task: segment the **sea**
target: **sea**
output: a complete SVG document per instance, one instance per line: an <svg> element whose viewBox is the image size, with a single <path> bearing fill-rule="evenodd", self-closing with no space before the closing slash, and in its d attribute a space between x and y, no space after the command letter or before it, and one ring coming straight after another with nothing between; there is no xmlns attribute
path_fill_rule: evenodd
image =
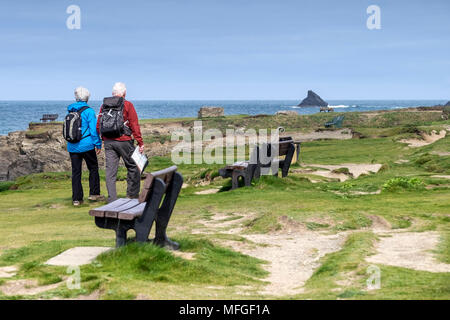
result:
<svg viewBox="0 0 450 320"><path fill-rule="evenodd" d="M196 117L200 106L219 106L223 107L226 115L246 114L250 115L265 114L272 115L281 110L294 110L301 114L311 114L319 112L319 108L315 107L298 108L299 100L247 100L243 101L235 100L198 100L194 101L186 100L160 100L154 101L130 100L134 105L140 119ZM74 101L0 101L0 135L5 135L14 131L25 130L30 122L39 122L43 114L59 114L58 120L61 122L67 112L67 106ZM370 111L381 110L390 110L421 106L432 106L446 103L446 100L328 100L329 106L340 112ZM89 105L98 113L101 105L101 101L90 101Z"/></svg>

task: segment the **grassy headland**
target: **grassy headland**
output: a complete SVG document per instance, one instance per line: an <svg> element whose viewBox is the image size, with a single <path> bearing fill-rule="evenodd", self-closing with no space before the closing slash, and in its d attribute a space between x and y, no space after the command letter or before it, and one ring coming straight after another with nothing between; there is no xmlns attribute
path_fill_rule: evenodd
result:
<svg viewBox="0 0 450 320"><path fill-rule="evenodd" d="M202 195L198 192L226 187L230 182L217 177L218 165L179 165L187 184L180 194L168 231L170 236L181 243L181 254L176 256L152 245L132 245L101 255L94 264L81 267L81 290L70 290L63 285L35 295L0 295L0 298L65 298L96 293L103 299L125 298L178 299L288 298L341 299L450 299L450 273L422 271L381 264L381 289L367 291L365 286L368 263L365 259L374 254L381 236L373 230L375 217L384 220L391 230L414 232L436 231L440 236L440 242L433 252L437 262L450 263L450 180L444 177L450 174L450 136L424 147L410 148L399 140L420 137L420 133L448 128L450 120L442 120L440 112L400 112L346 113L343 126L361 134L358 139L313 141L302 144L301 164L292 166L288 178L263 177L251 187ZM0 279L0 286L19 279L36 279L41 286L60 282L67 277L66 268L46 266L45 261L69 248L77 246L114 246L114 232L96 228L87 211L99 205L88 202L78 208L71 207L70 172L35 174L19 178L15 181L0 184L0 266L16 266L20 269L12 279ZM290 232L317 232L323 234L346 234L346 241L339 250L322 256L302 292L282 296L263 294L268 274L266 262L238 251L239 246L265 247L244 237L251 234L284 235ZM237 116L203 120L203 128L276 128L281 125L289 132L304 132L323 128L323 124L338 114L316 114L296 117L270 116ZM382 164L382 169L377 173L369 173L341 182L298 170L310 164L347 164ZM152 157L147 171L154 171L172 165L170 157ZM142 126L177 122L189 127L194 119L142 120ZM119 171L118 196L126 194L125 169ZM232 223L243 218L239 232L229 232L236 227ZM83 176L83 184L88 195L87 175ZM144 138L152 142L157 140L152 134ZM102 171L102 191L106 190ZM217 225L217 216L223 217Z"/></svg>

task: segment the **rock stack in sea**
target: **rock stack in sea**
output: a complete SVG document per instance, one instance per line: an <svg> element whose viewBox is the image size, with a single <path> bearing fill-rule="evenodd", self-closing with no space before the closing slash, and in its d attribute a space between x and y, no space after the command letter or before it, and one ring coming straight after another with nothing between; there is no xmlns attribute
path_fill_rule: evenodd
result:
<svg viewBox="0 0 450 320"><path fill-rule="evenodd" d="M328 105L328 103L326 102L318 95L311 90L309 90L307 96L298 106L301 107L327 107Z"/></svg>
<svg viewBox="0 0 450 320"><path fill-rule="evenodd" d="M445 106L450 106L450 101L448 102L447 103Z"/></svg>

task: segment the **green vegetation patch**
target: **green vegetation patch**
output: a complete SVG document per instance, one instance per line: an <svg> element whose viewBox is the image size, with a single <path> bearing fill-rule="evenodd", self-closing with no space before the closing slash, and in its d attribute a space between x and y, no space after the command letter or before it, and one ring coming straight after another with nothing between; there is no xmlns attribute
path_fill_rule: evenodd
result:
<svg viewBox="0 0 450 320"><path fill-rule="evenodd" d="M425 185L423 181L419 178L415 178L397 177L398 178L393 178L388 180L383 186L383 191L388 191L390 192L402 190L419 190L424 189Z"/></svg>

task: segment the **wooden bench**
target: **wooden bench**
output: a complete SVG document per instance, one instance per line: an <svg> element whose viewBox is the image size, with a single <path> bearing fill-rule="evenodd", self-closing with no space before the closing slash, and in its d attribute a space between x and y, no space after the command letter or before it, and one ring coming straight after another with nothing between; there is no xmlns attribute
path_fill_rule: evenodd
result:
<svg viewBox="0 0 450 320"><path fill-rule="evenodd" d="M43 114L42 118L40 120L43 122L51 121L55 121L58 117L60 115L56 114Z"/></svg>
<svg viewBox="0 0 450 320"><path fill-rule="evenodd" d="M95 217L95 223L98 227L115 230L116 234L116 248L125 245L127 241L127 231L131 229L136 230L136 242L147 242L154 221L156 221L156 231L153 243L159 246L174 250L179 249L179 244L169 239L166 234L166 230L177 199L183 183L183 177L177 170L176 165L162 170L148 174L145 180L143 188L138 199L121 198L104 206L89 211L89 214ZM165 194L164 201L161 200Z"/></svg>
<svg viewBox="0 0 450 320"><path fill-rule="evenodd" d="M235 189L239 187L239 179L242 178L245 186L250 186L253 179L256 173L258 166L258 162L259 146L255 146L251 153L250 160L248 161L237 162L231 165L227 165L226 167L219 169L219 175L225 178L232 178L232 189Z"/></svg>
<svg viewBox="0 0 450 320"><path fill-rule="evenodd" d="M249 161L237 162L231 165L229 165L219 170L219 175L225 178L232 178L232 190L239 187L239 179L242 178L245 186L250 186L253 179L258 179L261 175L261 171L267 171L272 169L271 175L278 176L278 169L282 168L282 177L287 177L295 150L294 142L291 137L284 137L279 139L279 144L263 144L255 147L253 150ZM279 156L285 156L285 159L279 159ZM262 150L266 150L265 154L260 153Z"/></svg>
<svg viewBox="0 0 450 320"><path fill-rule="evenodd" d="M345 116L341 115L334 118L330 121L324 124L326 125L323 125L327 128L334 126L338 128L341 128L344 117Z"/></svg>
<svg viewBox="0 0 450 320"><path fill-rule="evenodd" d="M281 169L282 173L282 177L287 177L289 170L295 151L295 146L292 137L280 137L278 145L276 144L267 144L267 154L270 160L268 161L260 162L257 172L256 177L260 174L260 171L267 170L271 171L271 175L278 176L278 169ZM267 174L267 171L262 173Z"/></svg>

